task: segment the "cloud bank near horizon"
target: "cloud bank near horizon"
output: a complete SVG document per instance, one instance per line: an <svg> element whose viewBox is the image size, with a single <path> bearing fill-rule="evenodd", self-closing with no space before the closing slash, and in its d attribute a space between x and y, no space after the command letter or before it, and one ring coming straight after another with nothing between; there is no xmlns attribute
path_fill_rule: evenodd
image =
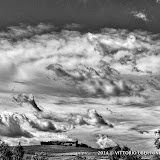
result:
<svg viewBox="0 0 160 160"><path fill-rule="evenodd" d="M27 143L32 143L33 140L39 143L39 139L44 140L49 140L52 136L52 139L59 140L64 140L71 141L72 139L66 136L68 135L64 134L66 131L72 129L67 126L56 124L52 121L51 120L47 120L39 119L27 116L24 114L19 113L15 112L4 112L0 114L0 136L2 136L2 139L7 140L7 141L10 140L10 144L11 144L15 141L13 140L17 140L16 143L20 140L22 140L22 144L24 139L28 141Z"/></svg>
<svg viewBox="0 0 160 160"><path fill-rule="evenodd" d="M55 121L56 122L65 122L72 126L68 127L72 129L75 128L77 126L81 126L85 125L88 126L92 126L99 127L104 126L112 128L113 126L109 121L105 119L94 109L88 109L87 112L79 114L72 114L72 113L66 116L67 115L58 115L52 112L47 112L45 111L41 112L37 112L37 114L35 115L38 119L51 120Z"/></svg>
<svg viewBox="0 0 160 160"><path fill-rule="evenodd" d="M0 114L0 135L3 140L5 140L11 144L13 144L17 142L14 140L21 141L26 145L27 144L38 144L40 140L45 141L50 140L51 136L53 141L55 136L55 140L63 140L70 141L74 139L68 137L66 132L78 127L88 127L97 128L102 127L107 129L109 128L113 128L113 126L110 122L105 119L94 109L90 109L84 114L67 115L67 117L62 117L65 115L59 115L59 117L55 118L57 116L53 113L45 112L46 111L41 112L37 112L37 115L33 116L34 115L31 116L24 114L16 112L4 112Z"/></svg>

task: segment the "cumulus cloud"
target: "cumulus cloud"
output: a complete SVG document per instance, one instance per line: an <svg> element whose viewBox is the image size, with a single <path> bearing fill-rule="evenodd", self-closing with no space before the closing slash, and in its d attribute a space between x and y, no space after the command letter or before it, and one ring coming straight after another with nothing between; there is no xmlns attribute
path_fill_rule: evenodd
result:
<svg viewBox="0 0 160 160"><path fill-rule="evenodd" d="M17 115L17 114L8 113L4 113L0 115L0 135L8 137L14 137L12 138L21 137L25 137L30 138L34 136L29 132L21 127L20 123L20 119L21 117L21 120L25 120L24 119L23 115L19 115L20 117L20 118Z"/></svg>
<svg viewBox="0 0 160 160"><path fill-rule="evenodd" d="M106 135L102 135L100 134L97 139L97 143L101 149L111 148L114 147L118 146L118 144L114 142L111 138Z"/></svg>
<svg viewBox="0 0 160 160"><path fill-rule="evenodd" d="M84 120L84 122L88 123L86 124L95 125L100 125L98 126L106 125L110 127L113 127L113 125L103 119L103 118L100 114L99 115L95 109L90 109L92 110L88 110L87 115L87 117L82 119ZM78 120L80 119L75 119L79 121L76 122L82 122Z"/></svg>
<svg viewBox="0 0 160 160"><path fill-rule="evenodd" d="M28 119L28 121L32 128L34 128L40 131L49 132L63 132L67 130L68 129L64 126L58 126L54 124L50 121L44 121L36 120L32 120Z"/></svg>
<svg viewBox="0 0 160 160"><path fill-rule="evenodd" d="M48 132L57 133L64 132L68 130L72 129L71 125L64 125L54 124L53 121L45 119L45 120L34 118L29 117L24 114L6 112L0 115L0 135L8 137L17 138L23 137L30 138L34 137L34 130L44 132Z"/></svg>
<svg viewBox="0 0 160 160"><path fill-rule="evenodd" d="M78 113L66 115L59 115L55 114L52 112L44 112L46 111L39 113L37 113L36 116L38 119L51 120L53 120L55 122L64 122L69 124L69 126L67 125L66 124L65 128L72 129L75 127L73 126L85 125L98 126L96 127L103 126L113 127L113 126L110 122L106 120L94 109L89 109L91 110L87 110L87 112L83 113L79 113L78 115Z"/></svg>
<svg viewBox="0 0 160 160"><path fill-rule="evenodd" d="M53 122L57 122L52 120L54 119L53 118L43 117L44 116L43 112L42 114L40 113L38 113L36 114L42 117L35 116L37 117L33 119L33 118L26 117L25 119L29 124L31 127L39 131L48 132L55 132L53 133L61 132L65 132L72 129L72 126L70 125L65 124L63 125L57 124Z"/></svg>
<svg viewBox="0 0 160 160"><path fill-rule="evenodd" d="M17 145L18 140L19 141L24 145L29 145L36 144L38 145L40 141L50 141L51 139L53 140L68 141L72 141L73 139L67 136L64 132L72 128L68 128L63 125L57 125L50 121L46 120L45 121L35 118L27 116L24 114L9 112L5 112L1 114L0 115L0 133L1 139L2 139L10 145Z"/></svg>

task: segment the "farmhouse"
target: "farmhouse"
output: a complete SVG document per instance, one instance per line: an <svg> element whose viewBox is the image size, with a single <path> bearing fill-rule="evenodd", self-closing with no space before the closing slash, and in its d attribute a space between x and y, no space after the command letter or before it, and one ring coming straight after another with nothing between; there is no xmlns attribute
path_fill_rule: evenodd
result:
<svg viewBox="0 0 160 160"><path fill-rule="evenodd" d="M40 142L42 146L43 145L56 145L69 146L73 146L77 147L78 145L78 140L74 141L54 141L42 142L44 141Z"/></svg>

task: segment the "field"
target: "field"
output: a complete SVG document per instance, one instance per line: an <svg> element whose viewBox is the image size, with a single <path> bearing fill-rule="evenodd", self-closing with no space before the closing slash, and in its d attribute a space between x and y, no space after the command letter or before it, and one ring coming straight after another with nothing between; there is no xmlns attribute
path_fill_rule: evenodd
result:
<svg viewBox="0 0 160 160"><path fill-rule="evenodd" d="M57 160L69 160L74 159L75 156L80 155L84 157L89 157L87 158L92 159L96 157L97 160L104 158L104 156L98 156L98 151L97 149L81 147L66 146L50 145L33 145L31 146L24 146L25 152L26 153L24 157L25 158L27 156L32 155L38 152L39 153L43 152L46 153L50 160L52 159Z"/></svg>
<svg viewBox="0 0 160 160"><path fill-rule="evenodd" d="M51 145L33 145L31 146L24 146L25 153L24 158L25 160L29 156L35 155L35 153L39 153L38 154L42 153L42 152L46 154L46 157L50 160L111 160L106 154L102 155L98 154L101 153L98 151L103 151L103 153L107 153L107 149L106 151L104 150L90 148L80 147L67 146ZM142 156L140 159L131 157L125 158L125 160L130 160L134 159L135 160L147 160L151 159L152 160L152 156ZM119 160L119 158L115 158L114 160Z"/></svg>
<svg viewBox="0 0 160 160"><path fill-rule="evenodd" d="M35 152L45 152L50 155L58 154L63 153L81 152L94 152L98 151L96 149L79 147L68 146L66 147L67 146L51 145L34 145L30 146L24 146L24 148L26 152L26 153L33 154Z"/></svg>

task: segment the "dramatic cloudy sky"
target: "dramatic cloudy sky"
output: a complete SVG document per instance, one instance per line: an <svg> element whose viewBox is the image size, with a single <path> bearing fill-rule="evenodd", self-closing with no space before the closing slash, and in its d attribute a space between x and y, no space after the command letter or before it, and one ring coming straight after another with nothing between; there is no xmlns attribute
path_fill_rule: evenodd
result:
<svg viewBox="0 0 160 160"><path fill-rule="evenodd" d="M137 28L146 29L153 32L160 32L160 21L159 23L160 15L160 5L158 0L98 0L60 0L56 1L50 0L29 0L31 1L23 0L16 0L12 1L8 0L0 0L0 24L2 28L2 26L11 25L19 23L32 23L49 22L55 24L59 24L74 23L83 24L92 27L93 29L101 27L123 28L133 29Z"/></svg>
<svg viewBox="0 0 160 160"><path fill-rule="evenodd" d="M93 147L102 147L108 146L108 142L107 135L112 136L113 140L109 140L110 143L128 144L131 148L145 150L143 149L154 150L154 140L155 136L154 131L158 129L160 124L158 120L159 118L160 102L159 98L160 92L160 35L159 31L160 5L158 0L63 0L32 0L28 1L22 0L0 0L0 80L0 138L11 144L16 144L19 140L26 144L39 144L39 140L69 140L77 138L79 141L84 142Z"/></svg>

